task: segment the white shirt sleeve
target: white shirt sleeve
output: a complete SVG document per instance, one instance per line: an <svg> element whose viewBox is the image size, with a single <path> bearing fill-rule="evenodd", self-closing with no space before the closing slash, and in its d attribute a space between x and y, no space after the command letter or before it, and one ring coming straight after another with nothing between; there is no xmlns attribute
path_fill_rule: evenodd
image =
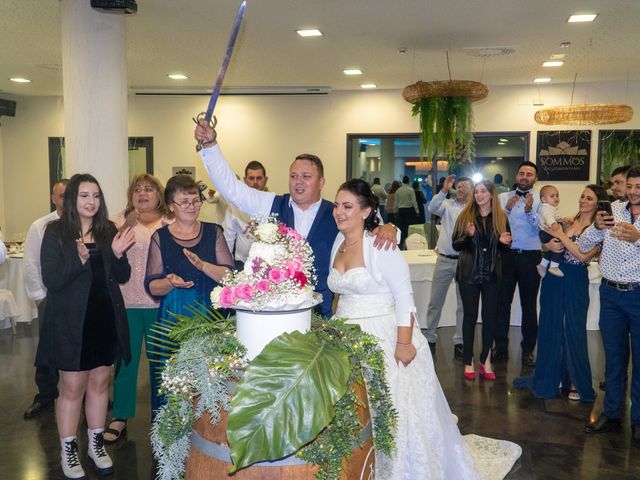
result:
<svg viewBox="0 0 640 480"><path fill-rule="evenodd" d="M545 203L541 203L540 208L539 216L540 216L539 226L541 229L546 227L550 227L554 223L556 222L556 208L551 205Z"/></svg>
<svg viewBox="0 0 640 480"><path fill-rule="evenodd" d="M413 291L411 283L409 267L404 257L399 249L381 250L376 249L371 241L368 245L371 250L371 260L374 264L367 267L377 270L393 295L395 302L396 326L411 326L411 320L415 318L416 309L413 298Z"/></svg>
<svg viewBox="0 0 640 480"><path fill-rule="evenodd" d="M446 193L441 191L436 195L434 196L428 206L429 213L442 217L444 215L445 209L444 203L446 199Z"/></svg>
<svg viewBox="0 0 640 480"><path fill-rule="evenodd" d="M226 241L230 252L233 252L237 237L238 238L237 223L230 207L226 211L224 221L222 222L223 232Z"/></svg>
<svg viewBox="0 0 640 480"><path fill-rule="evenodd" d="M6 259L7 253L6 247L4 243L0 239L0 264L4 263Z"/></svg>
<svg viewBox="0 0 640 480"><path fill-rule="evenodd" d="M226 162L218 145L217 144L209 148L202 149L199 153L210 178L221 195L230 203L234 205L247 215L254 216L261 216L269 214L276 194L272 192L264 192L251 188L235 177L235 175Z"/></svg>
<svg viewBox="0 0 640 480"><path fill-rule="evenodd" d="M40 252L43 238L43 231L39 226L37 222L33 222L28 231L24 245L24 254L23 259L24 273L25 289L29 298L34 301L39 301L45 298L46 294L46 288L43 283L41 272Z"/></svg>

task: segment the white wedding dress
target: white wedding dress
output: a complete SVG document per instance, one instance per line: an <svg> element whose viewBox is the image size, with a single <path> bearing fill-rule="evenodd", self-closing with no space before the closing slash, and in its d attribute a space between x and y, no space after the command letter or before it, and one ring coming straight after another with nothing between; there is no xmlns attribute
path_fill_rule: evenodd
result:
<svg viewBox="0 0 640 480"><path fill-rule="evenodd" d="M429 347L419 328L414 327L413 342L417 350L416 358L406 367L397 364L394 358L397 327L396 318L409 318L410 313L415 311L408 267L399 250L379 251L372 246L372 239L365 234L364 249L365 267L355 268L342 273L332 267L328 280L329 289L340 295L336 315L361 326L363 330L377 337L384 352L387 377L394 405L398 413L395 454L390 458L380 454L376 455L375 480L499 480L505 477L521 454L521 449L517 444L471 435L461 436L436 375ZM330 257L332 266L338 248L345 238L339 234Z"/></svg>

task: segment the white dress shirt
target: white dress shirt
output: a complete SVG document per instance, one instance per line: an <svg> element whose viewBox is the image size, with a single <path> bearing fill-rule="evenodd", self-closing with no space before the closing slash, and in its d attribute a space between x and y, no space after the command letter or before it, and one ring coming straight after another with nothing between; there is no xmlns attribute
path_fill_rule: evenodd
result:
<svg viewBox="0 0 640 480"><path fill-rule="evenodd" d="M39 301L44 299L46 295L46 288L43 283L41 273L40 252L45 228L51 222L59 219L58 212L54 211L33 222L28 231L24 245L24 254L23 261L24 271L25 289L29 298L33 301Z"/></svg>
<svg viewBox="0 0 640 480"><path fill-rule="evenodd" d="M217 144L211 147L203 149L199 152L209 176L218 190L227 201L236 206L239 210L252 217L261 217L269 214L276 194L274 192L260 191L250 187L238 179L228 165L222 154L220 147ZM300 209L294 202L290 201L294 214L295 230L306 239L321 203L321 199L305 210Z"/></svg>
<svg viewBox="0 0 640 480"><path fill-rule="evenodd" d="M227 209L222 225L224 236L230 252L234 252L235 247L234 259L238 261L245 262L250 248L255 239L251 234L246 231L251 218L242 212L236 207L232 205Z"/></svg>
<svg viewBox="0 0 640 480"><path fill-rule="evenodd" d="M540 199L539 192L533 190L529 190L532 194L534 199L531 211L525 212L525 201L524 196L520 198L511 211L507 210L506 206L510 198L517 194L515 190L499 194L500 202L507 216L513 240L512 239L511 250L541 250L541 243L539 239L539 219L538 214L540 206Z"/></svg>
<svg viewBox="0 0 640 480"><path fill-rule="evenodd" d="M452 246L452 238L456 222L459 215L466 203L459 203L455 197L451 199L446 199L446 193L441 191L429 203L428 209L429 213L441 217L441 228L437 244L438 252L445 255L458 256L459 252L455 251Z"/></svg>

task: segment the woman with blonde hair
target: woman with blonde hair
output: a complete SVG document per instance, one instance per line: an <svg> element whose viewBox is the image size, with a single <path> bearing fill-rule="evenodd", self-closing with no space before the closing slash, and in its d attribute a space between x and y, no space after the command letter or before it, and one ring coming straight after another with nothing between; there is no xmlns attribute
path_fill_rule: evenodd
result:
<svg viewBox="0 0 640 480"><path fill-rule="evenodd" d="M143 340L149 342L151 333L150 329L157 319L158 315L159 301L148 294L144 286L148 253L151 237L157 229L167 224L170 212L164 198L164 188L158 179L149 174L144 173L135 176L130 183L127 192L127 204L124 210L115 215L113 221L120 230L130 227L134 233L136 242L127 253L131 267L131 277L127 283L121 285L130 333L131 362L125 366L121 361L116 366L112 418L104 434L105 443L114 443L126 434L127 420L135 416L136 411L138 371Z"/></svg>
<svg viewBox="0 0 640 480"><path fill-rule="evenodd" d="M479 300L482 296L482 351L479 358L480 375L489 381L496 378L492 368L490 354L494 336L498 302L499 282L501 278L501 250L507 250L511 242L511 236L507 217L500 204L494 184L489 181L480 181L475 185L472 198L459 215L453 232L453 248L460 253L456 276L458 282L463 305L463 357L465 378L471 380L475 379L475 371L473 363L473 347L476 321L478 316Z"/></svg>

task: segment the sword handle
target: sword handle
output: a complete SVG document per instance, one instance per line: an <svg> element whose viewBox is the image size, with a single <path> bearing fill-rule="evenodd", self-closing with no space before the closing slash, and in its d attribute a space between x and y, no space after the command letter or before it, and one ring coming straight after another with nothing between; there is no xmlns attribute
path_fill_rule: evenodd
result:
<svg viewBox="0 0 640 480"><path fill-rule="evenodd" d="M200 125L201 121L206 121L206 112L202 112L192 119L196 125ZM217 124L217 119L214 115L207 123L212 127L210 128L215 128ZM199 140L195 148L198 153L204 146L204 142Z"/></svg>

